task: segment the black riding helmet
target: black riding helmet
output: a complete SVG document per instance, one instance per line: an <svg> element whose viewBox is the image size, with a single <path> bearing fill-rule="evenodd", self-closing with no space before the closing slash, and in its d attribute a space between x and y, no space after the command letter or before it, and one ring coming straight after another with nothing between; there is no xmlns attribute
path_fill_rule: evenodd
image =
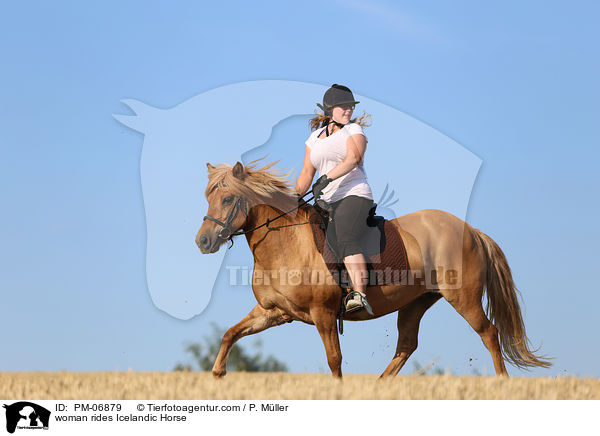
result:
<svg viewBox="0 0 600 436"><path fill-rule="evenodd" d="M333 84L325 93L323 97L323 105L317 103L317 106L323 110L326 115L331 115L331 110L336 106L349 103L356 104L360 103L359 101L355 101L353 94L349 88L345 86L337 84Z"/></svg>

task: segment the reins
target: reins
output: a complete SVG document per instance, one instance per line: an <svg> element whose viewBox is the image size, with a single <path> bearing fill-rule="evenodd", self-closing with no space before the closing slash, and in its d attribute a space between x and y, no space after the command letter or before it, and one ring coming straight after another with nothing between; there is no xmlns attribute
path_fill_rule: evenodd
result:
<svg viewBox="0 0 600 436"><path fill-rule="evenodd" d="M313 193L309 191L302 196L298 197L298 205L292 209L282 213L274 218L269 218L262 224L248 230L233 232L231 231L230 226L237 216L238 212L243 208L246 212L247 207L246 202L240 195L237 199L231 210L227 216L225 222L223 222L207 215L203 220L210 220L223 227L218 236L222 239L227 240L231 240L233 245L232 237L247 234L266 226L268 228L270 224L278 219L295 211L315 198L314 196L308 199L303 199L308 195Z"/></svg>

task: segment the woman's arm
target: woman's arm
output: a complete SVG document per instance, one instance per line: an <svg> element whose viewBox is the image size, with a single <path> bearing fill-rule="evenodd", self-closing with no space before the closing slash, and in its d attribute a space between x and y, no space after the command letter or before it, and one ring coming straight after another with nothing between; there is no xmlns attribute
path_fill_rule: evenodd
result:
<svg viewBox="0 0 600 436"><path fill-rule="evenodd" d="M349 137L346 144L347 150L346 157L331 170L327 174L327 178L334 180L345 175L357 167L362 160L366 149L366 139L364 135L360 134L354 134Z"/></svg>
<svg viewBox="0 0 600 436"><path fill-rule="evenodd" d="M311 186L316 170L312 164L310 157L310 148L306 146L306 148L303 166L296 183L295 191L301 196L305 194Z"/></svg>

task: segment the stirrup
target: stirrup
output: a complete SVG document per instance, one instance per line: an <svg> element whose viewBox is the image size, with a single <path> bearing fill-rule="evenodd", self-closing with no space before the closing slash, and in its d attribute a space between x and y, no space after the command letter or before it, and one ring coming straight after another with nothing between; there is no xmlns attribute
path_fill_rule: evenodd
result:
<svg viewBox="0 0 600 436"><path fill-rule="evenodd" d="M371 315L373 315L373 311L365 297L360 292L354 291L350 291L344 300L344 304L346 313L353 313L364 309ZM357 305L349 308L348 305L352 301L356 301ZM358 301L354 298L357 294L360 298Z"/></svg>

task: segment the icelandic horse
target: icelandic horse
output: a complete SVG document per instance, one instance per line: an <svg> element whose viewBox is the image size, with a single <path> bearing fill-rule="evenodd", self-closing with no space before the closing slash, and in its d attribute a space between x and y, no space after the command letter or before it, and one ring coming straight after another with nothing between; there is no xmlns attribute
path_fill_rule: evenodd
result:
<svg viewBox="0 0 600 436"><path fill-rule="evenodd" d="M341 377L341 353L336 319L340 305L342 289L334 280L315 244L309 219L314 210L313 206L306 205L274 222L269 221L298 205L286 175L271 169L274 163L258 168L255 162L244 166L239 161L233 166L224 163L216 167L207 163L209 180L205 194L210 207L196 237L196 242L202 253L214 253L237 231L244 234L254 257L253 291L258 303L249 314L225 333L211 373L218 378L226 375L226 361L231 348L240 338L295 320L315 325L325 346L328 364L334 376ZM354 321L372 319L397 312L398 341L394 357L381 376L395 376L417 348L417 338L420 321L426 311L441 298L445 298L479 335L492 357L496 375L508 375L504 360L518 367L551 366L548 361L535 354L527 337L518 300L518 295L507 260L499 246L487 235L451 214L443 211L430 209L418 211L392 220L404 242L410 268L409 275L413 280L404 283L384 286L368 286L366 294L374 313L370 316L365 310L345 315L344 319ZM434 274L439 266L452 273L433 286L422 279ZM482 305L484 288L487 296L487 316ZM307 276L327 277L326 280L305 280Z"/></svg>

